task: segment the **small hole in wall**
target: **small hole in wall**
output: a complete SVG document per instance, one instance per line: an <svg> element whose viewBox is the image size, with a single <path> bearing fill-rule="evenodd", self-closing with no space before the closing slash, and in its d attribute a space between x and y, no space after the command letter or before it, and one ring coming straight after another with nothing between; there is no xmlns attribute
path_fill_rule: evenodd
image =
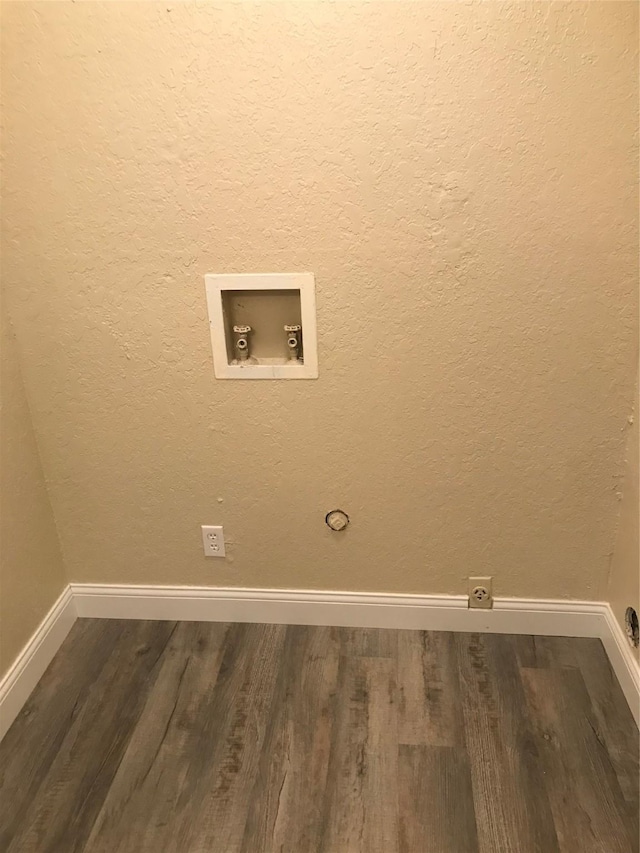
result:
<svg viewBox="0 0 640 853"><path fill-rule="evenodd" d="M636 649L640 644L640 630L639 626L638 615L635 609L629 606L626 610L625 616L626 632L630 642Z"/></svg>

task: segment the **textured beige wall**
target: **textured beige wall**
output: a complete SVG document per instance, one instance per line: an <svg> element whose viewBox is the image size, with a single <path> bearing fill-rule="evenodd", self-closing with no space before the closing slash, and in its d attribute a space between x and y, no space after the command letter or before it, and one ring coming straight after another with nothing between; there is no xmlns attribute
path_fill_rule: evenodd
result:
<svg viewBox="0 0 640 853"><path fill-rule="evenodd" d="M627 451L624 462L624 477L620 486L621 510L615 546L612 561L607 598L610 602L616 617L624 629L626 608L632 606L640 615L640 577L639 520L640 511L639 496L639 436L638 423L639 409L637 399L632 424L628 426ZM640 660L640 648L637 654Z"/></svg>
<svg viewBox="0 0 640 853"><path fill-rule="evenodd" d="M44 480L21 375L15 339L6 312L2 309L0 321L0 544L0 678L10 666L66 585L58 538Z"/></svg>
<svg viewBox="0 0 640 853"><path fill-rule="evenodd" d="M496 595L604 597L618 511L615 476L625 452L623 428L632 400L637 303L637 7L635 3L138 3L27 3L5 4L3 35L6 171L4 207L5 274L24 361L24 373L70 576L81 581L216 584L461 593L469 574L493 574ZM202 276L206 271L315 271L317 283L320 379L297 382L215 381L213 374ZM223 522L231 556L225 563L202 557L198 525ZM352 525L344 535L327 531L323 514L337 505L351 513Z"/></svg>

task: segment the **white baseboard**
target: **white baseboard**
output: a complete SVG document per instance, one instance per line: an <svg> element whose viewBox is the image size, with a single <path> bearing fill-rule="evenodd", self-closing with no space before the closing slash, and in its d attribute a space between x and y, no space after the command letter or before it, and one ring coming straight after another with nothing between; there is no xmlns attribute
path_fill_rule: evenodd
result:
<svg viewBox="0 0 640 853"><path fill-rule="evenodd" d="M410 595L325 591L164 586L132 586L71 584L78 615L82 617L195 621L257 622L279 624L330 625L350 627L407 628L411 629L597 637L602 636L606 604L597 602L532 600L526 599L496 599L493 610L468 609L466 596L442 595Z"/></svg>
<svg viewBox="0 0 640 853"><path fill-rule="evenodd" d="M640 668L607 602L598 602L504 598L496 599L493 610L468 610L466 596L392 594L228 588L71 584L60 598L0 685L0 739L8 728L60 646L77 617L190 621L219 621L393 628L600 638L636 720L640 726Z"/></svg>
<svg viewBox="0 0 640 853"><path fill-rule="evenodd" d="M0 683L0 741L8 730L15 718L22 708L68 634L76 619L76 610L71 589L66 587Z"/></svg>

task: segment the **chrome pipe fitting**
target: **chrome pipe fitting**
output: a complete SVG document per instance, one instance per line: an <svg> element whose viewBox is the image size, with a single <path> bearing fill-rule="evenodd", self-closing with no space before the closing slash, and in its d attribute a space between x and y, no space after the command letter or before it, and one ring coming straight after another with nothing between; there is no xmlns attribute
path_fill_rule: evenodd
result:
<svg viewBox="0 0 640 853"><path fill-rule="evenodd" d="M250 326L246 325L233 325L234 347L234 353L237 361L242 362L249 360L250 353L249 336L252 330Z"/></svg>
<svg viewBox="0 0 640 853"><path fill-rule="evenodd" d="M284 325L284 330L286 334L288 355L290 361L299 361L301 357L302 341L302 327L298 324L292 325Z"/></svg>

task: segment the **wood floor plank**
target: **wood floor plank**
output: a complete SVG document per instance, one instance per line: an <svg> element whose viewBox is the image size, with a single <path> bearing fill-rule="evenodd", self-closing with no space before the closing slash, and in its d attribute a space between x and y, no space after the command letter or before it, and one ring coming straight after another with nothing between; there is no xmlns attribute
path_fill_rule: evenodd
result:
<svg viewBox="0 0 640 853"><path fill-rule="evenodd" d="M478 845L470 770L465 749L460 747L412 746L401 745L399 749L398 771L399 835L399 853L477 853Z"/></svg>
<svg viewBox="0 0 640 853"><path fill-rule="evenodd" d="M640 742L632 714L600 640L587 640L576 641L574 653L593 708L598 738L604 740L622 792L627 803L633 838L638 836L640 763Z"/></svg>
<svg viewBox="0 0 640 853"><path fill-rule="evenodd" d="M456 634L467 747L470 765L480 853L558 853L559 849L542 773L527 713L514 647L507 636L471 634Z"/></svg>
<svg viewBox="0 0 640 853"><path fill-rule="evenodd" d="M335 710L335 716L322 830L319 848L320 853L398 853L397 766L396 661L387 658L355 657L343 655L341 659Z"/></svg>
<svg viewBox="0 0 640 853"><path fill-rule="evenodd" d="M162 850L166 837L168 820L177 820L177 805L189 762L202 748L201 731L208 714L230 626L222 623L180 622L164 654L161 668L96 821L84 853L120 853Z"/></svg>
<svg viewBox="0 0 640 853"><path fill-rule="evenodd" d="M398 636L398 740L400 744L436 746L464 746L464 728L460 698L460 689L457 667L454 634L447 632L399 631Z"/></svg>
<svg viewBox="0 0 640 853"><path fill-rule="evenodd" d="M267 853L290 850L299 853L316 853L322 818L322 805L326 788L332 725L333 704L337 683L340 648L337 629L293 626L288 628L274 698L274 708L269 721L257 775L250 799L250 806L242 847L243 853Z"/></svg>
<svg viewBox="0 0 640 853"><path fill-rule="evenodd" d="M100 675L124 626L123 622L116 620L99 620L78 619L54 659L0 745L0 850L7 850L10 842L24 823L27 811L47 778L47 774L61 747L70 726L79 714L88 693Z"/></svg>
<svg viewBox="0 0 640 853"><path fill-rule="evenodd" d="M592 720L597 739L606 742L608 755L617 777L619 785L626 802L631 837L638 838L639 810L640 743L631 712L600 640L592 638L536 637L516 637L519 663L524 668L578 669L588 693L593 714Z"/></svg>
<svg viewBox="0 0 640 853"><path fill-rule="evenodd" d="M10 841L6 853L44 853L48 851L64 851L70 853L82 851L143 707L157 671L157 665L175 627L175 623L130 621L120 626L118 638L112 646L110 656L73 717L51 765L19 828Z"/></svg>
<svg viewBox="0 0 640 853"><path fill-rule="evenodd" d="M638 853L637 837L631 838L625 802L606 748L597 733L590 702L580 671L576 669L522 669L522 675L539 745L552 812L562 853L570 853L577 849L584 853Z"/></svg>
<svg viewBox="0 0 640 853"><path fill-rule="evenodd" d="M183 852L219 850L225 853L235 853L241 849L250 800L272 704L278 665L282 655L286 627L278 625L234 625L228 633L225 652L206 720L201 720L199 752L191 756L185 771L183 785L178 801L179 816L168 829L164 842L167 850Z"/></svg>

